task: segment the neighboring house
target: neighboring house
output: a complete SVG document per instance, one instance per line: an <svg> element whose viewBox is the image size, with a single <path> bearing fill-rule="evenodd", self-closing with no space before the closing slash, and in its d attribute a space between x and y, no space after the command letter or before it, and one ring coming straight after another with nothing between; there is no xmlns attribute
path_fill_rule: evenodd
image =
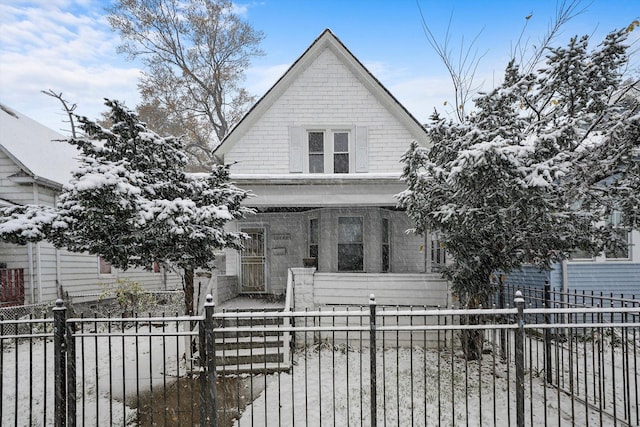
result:
<svg viewBox="0 0 640 427"><path fill-rule="evenodd" d="M621 251L606 251L595 258L577 251L569 260L553 265L551 271L542 271L535 267L529 266L524 267L519 271L514 271L505 278L510 285L541 288L547 280L553 292L574 292L599 295L610 295L640 298L640 235L640 231L635 230L627 234L629 244L627 250Z"/></svg>
<svg viewBox="0 0 640 427"><path fill-rule="evenodd" d="M169 274L161 268L156 268L152 271L134 270L119 272L99 257L86 254L79 254L54 248L49 242L32 243L24 246L0 242L0 275L3 287L3 302L13 304L22 302L11 300L14 292L7 288L14 282L24 280L24 304L53 301L65 292L72 296L88 296L93 299L105 290L102 284L113 283L118 278L134 280L147 289L172 290L181 285L180 278L174 274ZM0 103L0 207L33 204L54 205L63 186L71 177L71 171L78 166L76 148L61 140L64 136L5 106Z"/></svg>
<svg viewBox="0 0 640 427"><path fill-rule="evenodd" d="M304 305L312 307L330 304L366 304L370 293L375 293L379 304L447 305L448 286L438 273L432 273L431 238L406 232L413 226L405 212L397 209L395 195L407 187L400 179L402 170L401 157L414 139L427 147L428 139L423 127L363 65L330 30L325 30L264 96L253 107L220 144L214 153L225 163L231 165L231 180L240 187L251 190L256 195L245 202L256 209L256 215L234 224L251 237L243 251L226 250L226 275L237 278L237 292L245 294L285 294L289 268L293 268L296 302L306 298ZM313 268L300 269L306 263Z"/></svg>

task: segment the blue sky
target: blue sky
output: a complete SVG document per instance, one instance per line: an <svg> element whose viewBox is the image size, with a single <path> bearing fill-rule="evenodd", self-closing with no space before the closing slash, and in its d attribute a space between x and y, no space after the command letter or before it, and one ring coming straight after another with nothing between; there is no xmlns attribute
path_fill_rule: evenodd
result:
<svg viewBox="0 0 640 427"><path fill-rule="evenodd" d="M104 8L110 2L95 0L4 0L0 5L0 101L56 130L65 128L57 101L42 94L41 90L52 89L78 105L77 112L94 119L103 111L102 99L106 97L120 99L132 107L139 101L136 86L141 64L127 61L115 52L119 37L111 32L104 17ZM255 60L247 73L246 87L255 95L262 95L325 28L330 28L390 91L421 121L426 121L434 106L443 112L445 101L452 102L451 85L444 68L426 41L415 0L237 0L236 5L238 12L255 28L266 33L262 46L266 55ZM527 22L526 35L533 44L545 33L557 5L555 0L466 1L460 0L419 0L423 13L436 36L443 38L450 18L453 45L458 46L463 39L467 43L480 32L477 47L485 54L477 75L478 82L488 88L500 79L512 45ZM586 10L564 27L559 43L576 34L592 34L598 42L611 29L625 27L640 16L640 0L594 0L580 3ZM640 46L640 28L632 36L635 50ZM634 66L638 66L640 53L635 54Z"/></svg>

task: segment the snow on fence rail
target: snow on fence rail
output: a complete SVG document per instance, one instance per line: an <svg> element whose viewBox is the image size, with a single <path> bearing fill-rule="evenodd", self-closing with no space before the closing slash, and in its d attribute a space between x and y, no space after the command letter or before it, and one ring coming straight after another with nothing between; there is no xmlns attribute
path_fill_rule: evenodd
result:
<svg viewBox="0 0 640 427"><path fill-rule="evenodd" d="M1 387L0 425L175 425L262 426L269 425L442 425L639 425L640 419L638 401L640 393L640 307L560 308L548 309L523 307L474 310L378 307L373 300L369 305L354 309L295 312L216 312L212 302L205 306L205 316L190 317L68 318L62 304L55 309L56 319L3 320L0 324L0 349ZM291 360L274 362L284 369L263 369L264 373L242 376L234 368L247 351L249 341L257 341L265 350L282 331L293 336ZM467 361L458 342L461 330L483 330L485 348L480 359ZM7 327L20 324L21 334L6 334ZM196 348L193 359L185 359L187 344ZM479 326L468 323L474 316L481 319ZM267 366L266 359L251 364ZM549 319L549 323L535 323L539 319Z"/></svg>

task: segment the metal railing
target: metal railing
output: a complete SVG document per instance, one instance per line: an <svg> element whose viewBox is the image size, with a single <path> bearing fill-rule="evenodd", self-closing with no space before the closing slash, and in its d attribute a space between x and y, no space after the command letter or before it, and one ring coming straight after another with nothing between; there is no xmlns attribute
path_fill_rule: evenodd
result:
<svg viewBox="0 0 640 427"><path fill-rule="evenodd" d="M620 425L640 425L640 307L593 307L525 308L527 301L518 297L513 308L468 310L377 306L373 297L368 305L299 312L260 312L216 313L212 302L206 304L204 317L173 316L118 318L67 318L62 302L54 309L55 319L25 319L0 322L0 367L2 372L0 414L1 425L229 425L250 426L327 425L365 426L376 425ZM274 357L267 349L285 332L297 336L292 364L257 357ZM464 331L479 331L482 353L475 361L465 356L459 339ZM283 367L243 376L234 369L246 357L254 365ZM6 327L18 324L31 329L29 334L6 335ZM196 347L193 359L184 359L186 345ZM190 330L193 321L200 325L197 331ZM248 345L257 342L261 352Z"/></svg>

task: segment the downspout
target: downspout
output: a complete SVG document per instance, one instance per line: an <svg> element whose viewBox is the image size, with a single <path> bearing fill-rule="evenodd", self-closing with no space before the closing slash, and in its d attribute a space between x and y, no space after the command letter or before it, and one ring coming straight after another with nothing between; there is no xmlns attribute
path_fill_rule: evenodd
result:
<svg viewBox="0 0 640 427"><path fill-rule="evenodd" d="M36 269L37 273L38 293L38 302L42 302L43 301L42 290L42 277L41 254L41 243L37 241L36 246Z"/></svg>
<svg viewBox="0 0 640 427"><path fill-rule="evenodd" d="M42 281L41 266L41 243L37 241L36 246L36 274L38 290L38 302L42 302ZM33 196L34 204L37 205L39 204L39 195L38 186L35 182L33 185Z"/></svg>
<svg viewBox="0 0 640 427"><path fill-rule="evenodd" d="M60 249L56 247L55 250L55 260L56 282L56 286L58 298L62 299L64 296L62 287L61 256ZM57 195L54 195L54 206L57 205Z"/></svg>
<svg viewBox="0 0 640 427"><path fill-rule="evenodd" d="M425 273L430 273L432 272L431 257L430 255L432 250L431 246L432 244L429 233L425 231L424 236L424 269Z"/></svg>
<svg viewBox="0 0 640 427"><path fill-rule="evenodd" d="M27 245L28 267L29 276L30 298L30 303L33 304L36 302L35 299L34 279L33 258L33 243L29 242Z"/></svg>

